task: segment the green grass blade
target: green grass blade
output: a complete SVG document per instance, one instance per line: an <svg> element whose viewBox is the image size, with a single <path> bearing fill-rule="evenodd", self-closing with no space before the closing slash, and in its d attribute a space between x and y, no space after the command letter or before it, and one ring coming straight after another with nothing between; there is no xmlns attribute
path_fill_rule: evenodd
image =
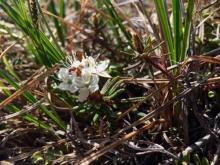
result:
<svg viewBox="0 0 220 165"><path fill-rule="evenodd" d="M38 53L35 53L36 59L42 64L48 67L55 63L59 62L60 60L64 58L64 54L61 50L61 49L54 39L55 47L53 43L52 44L43 32L42 32L33 25L31 17L27 14L27 10L23 1L19 0L19 1L10 6L7 2L8 1L0 1L0 6L9 16L22 30L26 35L30 37ZM48 30L50 33L52 38L54 38L54 37L48 25L49 24L45 24L48 26Z"/></svg>
<svg viewBox="0 0 220 165"><path fill-rule="evenodd" d="M126 29L122 22L123 22L121 18L119 16L114 8L114 7L111 2L110 0L104 0L103 3L104 3L106 7L108 12L112 18L112 21L114 25L118 25L118 27L119 27L121 31L124 35L128 43L132 48L133 46L131 40L131 36L127 30ZM119 37L120 33L119 32L115 33L115 34L119 35L116 37Z"/></svg>
<svg viewBox="0 0 220 165"><path fill-rule="evenodd" d="M49 129L49 126L42 121L38 119L39 118L33 116L29 114L25 114L24 116L23 114L23 118L28 121L31 122L37 126L38 126L45 129ZM6 105L5 108L12 112L17 112L21 110L14 105L10 104L8 105Z"/></svg>
<svg viewBox="0 0 220 165"><path fill-rule="evenodd" d="M59 39L61 42L63 47L65 44L64 29L63 24L64 26L63 22L62 24L58 22L60 21L56 20L58 19L54 17L52 18L56 29L58 34ZM49 11L55 15L58 16L58 15L63 18L64 16L64 2L63 0L59 0L60 12L60 13L59 15L56 9L56 6L53 0L51 0L48 7Z"/></svg>
<svg viewBox="0 0 220 165"><path fill-rule="evenodd" d="M47 124L37 118L32 115L28 114L24 114L26 115L22 115L23 118L28 121L33 123L38 126L42 128L48 129L50 127ZM16 112L20 111L20 109L14 105L13 104L9 104L4 107L4 108L12 112ZM12 93L6 88L4 89L3 87L5 87L5 84L4 86L3 82L0 81L0 85L1 89L2 87L3 89L2 90L5 95L10 96Z"/></svg>
<svg viewBox="0 0 220 165"><path fill-rule="evenodd" d="M64 19L65 17L65 1L63 0L59 0L59 7L60 5L59 10L59 16ZM64 22L60 22L60 25L63 36L63 46L65 46L65 29Z"/></svg>
<svg viewBox="0 0 220 165"><path fill-rule="evenodd" d="M163 0L154 0L156 7L156 8L159 18L162 28L163 33L165 38L167 47L170 55L169 54L170 63L173 64L176 62L176 57L173 50L174 50L173 41L172 31L171 31L169 23L168 14L166 10L165 5Z"/></svg>
<svg viewBox="0 0 220 165"><path fill-rule="evenodd" d="M59 117L59 116L54 113L53 113L46 108L45 106L41 105L40 108L43 113L44 113L54 121L54 123L56 123L61 129L65 130L66 126L65 125ZM2 77L4 79L17 90L21 88L20 87L12 77L4 71L2 70L0 70L0 77ZM23 95L30 103L35 104L33 103L37 102L37 100L30 92L24 92Z"/></svg>
<svg viewBox="0 0 220 165"><path fill-rule="evenodd" d="M57 50L55 51L59 52L61 59L63 59L65 55L64 54L62 51L62 50L56 40L52 32L46 19L41 9L39 2L37 0L37 6L38 4L39 11L41 14L44 22L46 26L48 31L49 31L49 33L53 40ZM46 37L45 34L44 36Z"/></svg>
<svg viewBox="0 0 220 165"><path fill-rule="evenodd" d="M12 63L11 65L7 58L8 57L4 56L3 55L2 60L5 65L5 69L9 71L8 72L12 75L13 75L14 78L19 81L20 80L18 76L15 72Z"/></svg>
<svg viewBox="0 0 220 165"><path fill-rule="evenodd" d="M190 36L190 32L192 20L192 16L194 7L194 2L195 4L194 0L189 0L188 3L187 9L186 18L184 26L183 40L183 44L182 51L183 49L180 59L183 60L187 53L188 48L189 44Z"/></svg>
<svg viewBox="0 0 220 165"><path fill-rule="evenodd" d="M176 61L178 62L181 58L180 59L181 55L181 51L182 39L182 20L180 6L180 0L172 0L173 19L173 28L174 44L174 53L176 57Z"/></svg>

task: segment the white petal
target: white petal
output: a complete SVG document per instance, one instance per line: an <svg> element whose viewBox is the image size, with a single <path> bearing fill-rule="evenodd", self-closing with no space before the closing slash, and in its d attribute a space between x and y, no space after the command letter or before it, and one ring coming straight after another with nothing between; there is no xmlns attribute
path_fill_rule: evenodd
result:
<svg viewBox="0 0 220 165"><path fill-rule="evenodd" d="M91 82L92 75L89 73L85 73L87 74L82 75L82 79L85 85L89 85Z"/></svg>
<svg viewBox="0 0 220 165"><path fill-rule="evenodd" d="M79 99L78 97L79 102L83 102L86 101L87 97L89 96L89 92L88 88L81 88L79 91Z"/></svg>
<svg viewBox="0 0 220 165"><path fill-rule="evenodd" d="M99 90L99 85L98 84L94 84L94 85L89 86L89 90L91 94L92 93L98 90Z"/></svg>
<svg viewBox="0 0 220 165"><path fill-rule="evenodd" d="M91 83L92 84L98 84L99 80L99 79L98 75L93 74L91 80L92 78Z"/></svg>
<svg viewBox="0 0 220 165"><path fill-rule="evenodd" d="M82 68L81 73L82 77L84 75L87 75L92 73L91 70L93 68L85 67L83 68Z"/></svg>
<svg viewBox="0 0 220 165"><path fill-rule="evenodd" d="M81 64L82 62L83 66L88 67L89 66L89 62L87 58L83 58L85 59L82 59Z"/></svg>
<svg viewBox="0 0 220 165"><path fill-rule="evenodd" d="M69 70L66 68L60 68L59 73L58 71L58 75L57 73L59 79L63 79L67 77L69 74Z"/></svg>
<svg viewBox="0 0 220 165"><path fill-rule="evenodd" d="M97 73L99 76L107 78L112 78L111 75L110 75L105 71Z"/></svg>
<svg viewBox="0 0 220 165"><path fill-rule="evenodd" d="M71 73L68 77L68 81L69 79L72 83L75 82L76 76L76 74L75 73Z"/></svg>
<svg viewBox="0 0 220 165"><path fill-rule="evenodd" d="M92 57L88 57L87 60L88 58L89 67L94 67L96 64L95 59Z"/></svg>
<svg viewBox="0 0 220 165"><path fill-rule="evenodd" d="M63 91L69 90L69 84L63 82L64 83L60 83L58 86L58 88L61 90L65 90Z"/></svg>
<svg viewBox="0 0 220 165"><path fill-rule="evenodd" d="M78 88L82 88L85 87L85 83L82 78L83 77L76 77L75 82L75 83Z"/></svg>
<svg viewBox="0 0 220 165"><path fill-rule="evenodd" d="M69 90L71 93L76 93L74 92L78 91L78 89L75 84L71 84L73 85L70 85Z"/></svg>
<svg viewBox="0 0 220 165"><path fill-rule="evenodd" d="M104 60L106 61L102 61L97 65L97 69L96 67L98 73L101 72L105 71L106 70L108 66L110 61L108 60Z"/></svg>
<svg viewBox="0 0 220 165"><path fill-rule="evenodd" d="M99 77L97 75L93 75L92 80L89 86L89 89L91 93L92 93L98 90L99 88L98 81L99 83Z"/></svg>
<svg viewBox="0 0 220 165"><path fill-rule="evenodd" d="M74 60L71 66L72 67L78 68L81 63L80 61L76 60L75 62Z"/></svg>

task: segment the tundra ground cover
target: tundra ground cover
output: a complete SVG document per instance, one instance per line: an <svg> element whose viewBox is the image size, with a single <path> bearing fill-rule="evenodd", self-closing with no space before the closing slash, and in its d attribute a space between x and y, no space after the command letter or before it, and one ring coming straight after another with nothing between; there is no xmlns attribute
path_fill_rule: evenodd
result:
<svg viewBox="0 0 220 165"><path fill-rule="evenodd" d="M0 121L1 150L0 155L1 163L22 164L167 164L219 164L219 127L220 114L219 85L220 79L219 75L220 33L219 14L220 6L218 0L212 2L191 0L187 1L174 0L170 1L157 0L153 1L119 0L76 0L70 1L40 0L0 0Z"/></svg>

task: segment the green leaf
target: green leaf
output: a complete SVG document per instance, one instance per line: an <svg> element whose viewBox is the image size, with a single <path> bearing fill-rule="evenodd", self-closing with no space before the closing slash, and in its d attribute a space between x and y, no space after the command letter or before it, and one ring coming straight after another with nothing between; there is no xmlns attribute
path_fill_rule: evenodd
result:
<svg viewBox="0 0 220 165"><path fill-rule="evenodd" d="M173 29L174 39L174 53L176 57L177 63L180 59L181 55L181 47L183 39L182 36L182 20L181 16L180 1L178 0L172 0L173 19L173 27L174 31Z"/></svg>
<svg viewBox="0 0 220 165"><path fill-rule="evenodd" d="M118 25L118 28L116 28L117 29L119 28L124 35L127 40L128 44L132 47L133 47L132 43L131 36L127 30L126 29L122 22L123 22L119 15L117 13L112 4L110 0L103 0L103 2L105 5L109 14L112 17L111 22L112 20L111 24L112 26ZM115 27L113 27L113 32L116 37L118 41L118 45L119 44L121 43L120 32L117 30L116 29L115 31Z"/></svg>
<svg viewBox="0 0 220 165"><path fill-rule="evenodd" d="M59 116L52 112L48 110L45 106L41 105L40 108L43 113L44 113L54 121L54 123L56 123L61 129L65 130L66 128L66 126L59 117ZM18 90L19 88L20 90L20 87L12 77L4 71L2 70L0 70L0 77L4 78L8 83ZM30 92L25 92L22 94L27 100L28 101L33 104L38 101L37 100Z"/></svg>
<svg viewBox="0 0 220 165"><path fill-rule="evenodd" d="M59 5L60 11L59 15L56 9L56 7L54 1L55 0L51 0L48 7L49 11L53 14L57 16L61 16L59 17L64 18L65 14L65 7L64 2L63 0L59 0ZM65 42L64 29L64 25L63 23L59 23L58 19L54 17L52 18L55 26L58 33L58 36L62 44L62 46L65 46Z"/></svg>
<svg viewBox="0 0 220 165"><path fill-rule="evenodd" d="M165 3L163 0L154 0L155 6L156 4L156 9L158 14L161 25L161 26L163 33L163 34L165 38L167 47L169 52L170 62L171 64L175 64L176 62L176 57L174 51L173 39L172 32L170 26L168 14L166 10Z"/></svg>
<svg viewBox="0 0 220 165"><path fill-rule="evenodd" d="M188 3L187 9L186 18L184 26L183 40L182 53L180 59L181 60L183 60L186 56L187 51L189 46L190 36L190 31L192 22L192 18L194 6L194 2L195 4L194 0L189 0Z"/></svg>
<svg viewBox="0 0 220 165"><path fill-rule="evenodd" d="M201 165L202 164L200 159L198 155L199 154L193 154L193 160L196 165Z"/></svg>
<svg viewBox="0 0 220 165"><path fill-rule="evenodd" d="M210 165L210 164L207 158L205 157L203 157L202 160L202 165Z"/></svg>

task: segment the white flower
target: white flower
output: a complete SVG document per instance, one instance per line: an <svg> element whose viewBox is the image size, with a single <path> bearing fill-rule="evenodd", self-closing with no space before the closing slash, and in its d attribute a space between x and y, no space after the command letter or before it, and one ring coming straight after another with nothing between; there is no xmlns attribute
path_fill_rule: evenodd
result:
<svg viewBox="0 0 220 165"><path fill-rule="evenodd" d="M88 57L84 60L84 64L89 68L86 68L91 70L89 72L93 73L91 74L96 74L102 77L111 78L111 76L104 70L106 70L108 66L110 61L108 60L103 61L99 62L96 62L94 58L90 57Z"/></svg>
<svg viewBox="0 0 220 165"><path fill-rule="evenodd" d="M62 81L59 85L58 88L65 91L69 91L73 93L77 91L78 90L76 86L74 84L73 86L75 79L76 75L74 74L69 74L69 70L66 68L60 68L60 69L57 75L58 75L58 78Z"/></svg>
<svg viewBox="0 0 220 165"><path fill-rule="evenodd" d="M95 92L100 89L99 88L98 81L99 83L99 76L106 77L111 77L106 71L107 68L109 64L109 60L98 62L92 57L84 56L80 59L77 58L75 53L73 56L67 58L68 62L68 64L66 68L61 68L58 73L58 78L62 81L59 85L58 88L62 90L69 91L73 93L77 92L78 90L79 96L78 100L81 102L87 101L86 100L90 94Z"/></svg>
<svg viewBox="0 0 220 165"><path fill-rule="evenodd" d="M69 61L70 65L71 68L75 67L73 68L79 68L81 65L82 67L86 64L83 63L85 63L85 59L83 56L81 62L79 59L78 60L75 54L71 55L73 56L69 56L67 57Z"/></svg>
<svg viewBox="0 0 220 165"><path fill-rule="evenodd" d="M98 64L96 67L96 74L97 74L102 77L111 78L111 76L105 71L107 68L109 64L109 60L104 60L106 61L102 61L99 63Z"/></svg>
<svg viewBox="0 0 220 165"><path fill-rule="evenodd" d="M79 96L78 100L81 102L82 102L86 101L87 97L88 97L90 92L89 92L88 88L84 87L85 88L80 88L79 91Z"/></svg>
<svg viewBox="0 0 220 165"><path fill-rule="evenodd" d="M79 101L86 100L90 93L94 93L95 91L99 90L99 84L98 86L99 79L98 75L90 73L88 68L85 69L83 69L80 77L77 77L75 81L76 83L75 82L76 87L80 89L79 92Z"/></svg>

